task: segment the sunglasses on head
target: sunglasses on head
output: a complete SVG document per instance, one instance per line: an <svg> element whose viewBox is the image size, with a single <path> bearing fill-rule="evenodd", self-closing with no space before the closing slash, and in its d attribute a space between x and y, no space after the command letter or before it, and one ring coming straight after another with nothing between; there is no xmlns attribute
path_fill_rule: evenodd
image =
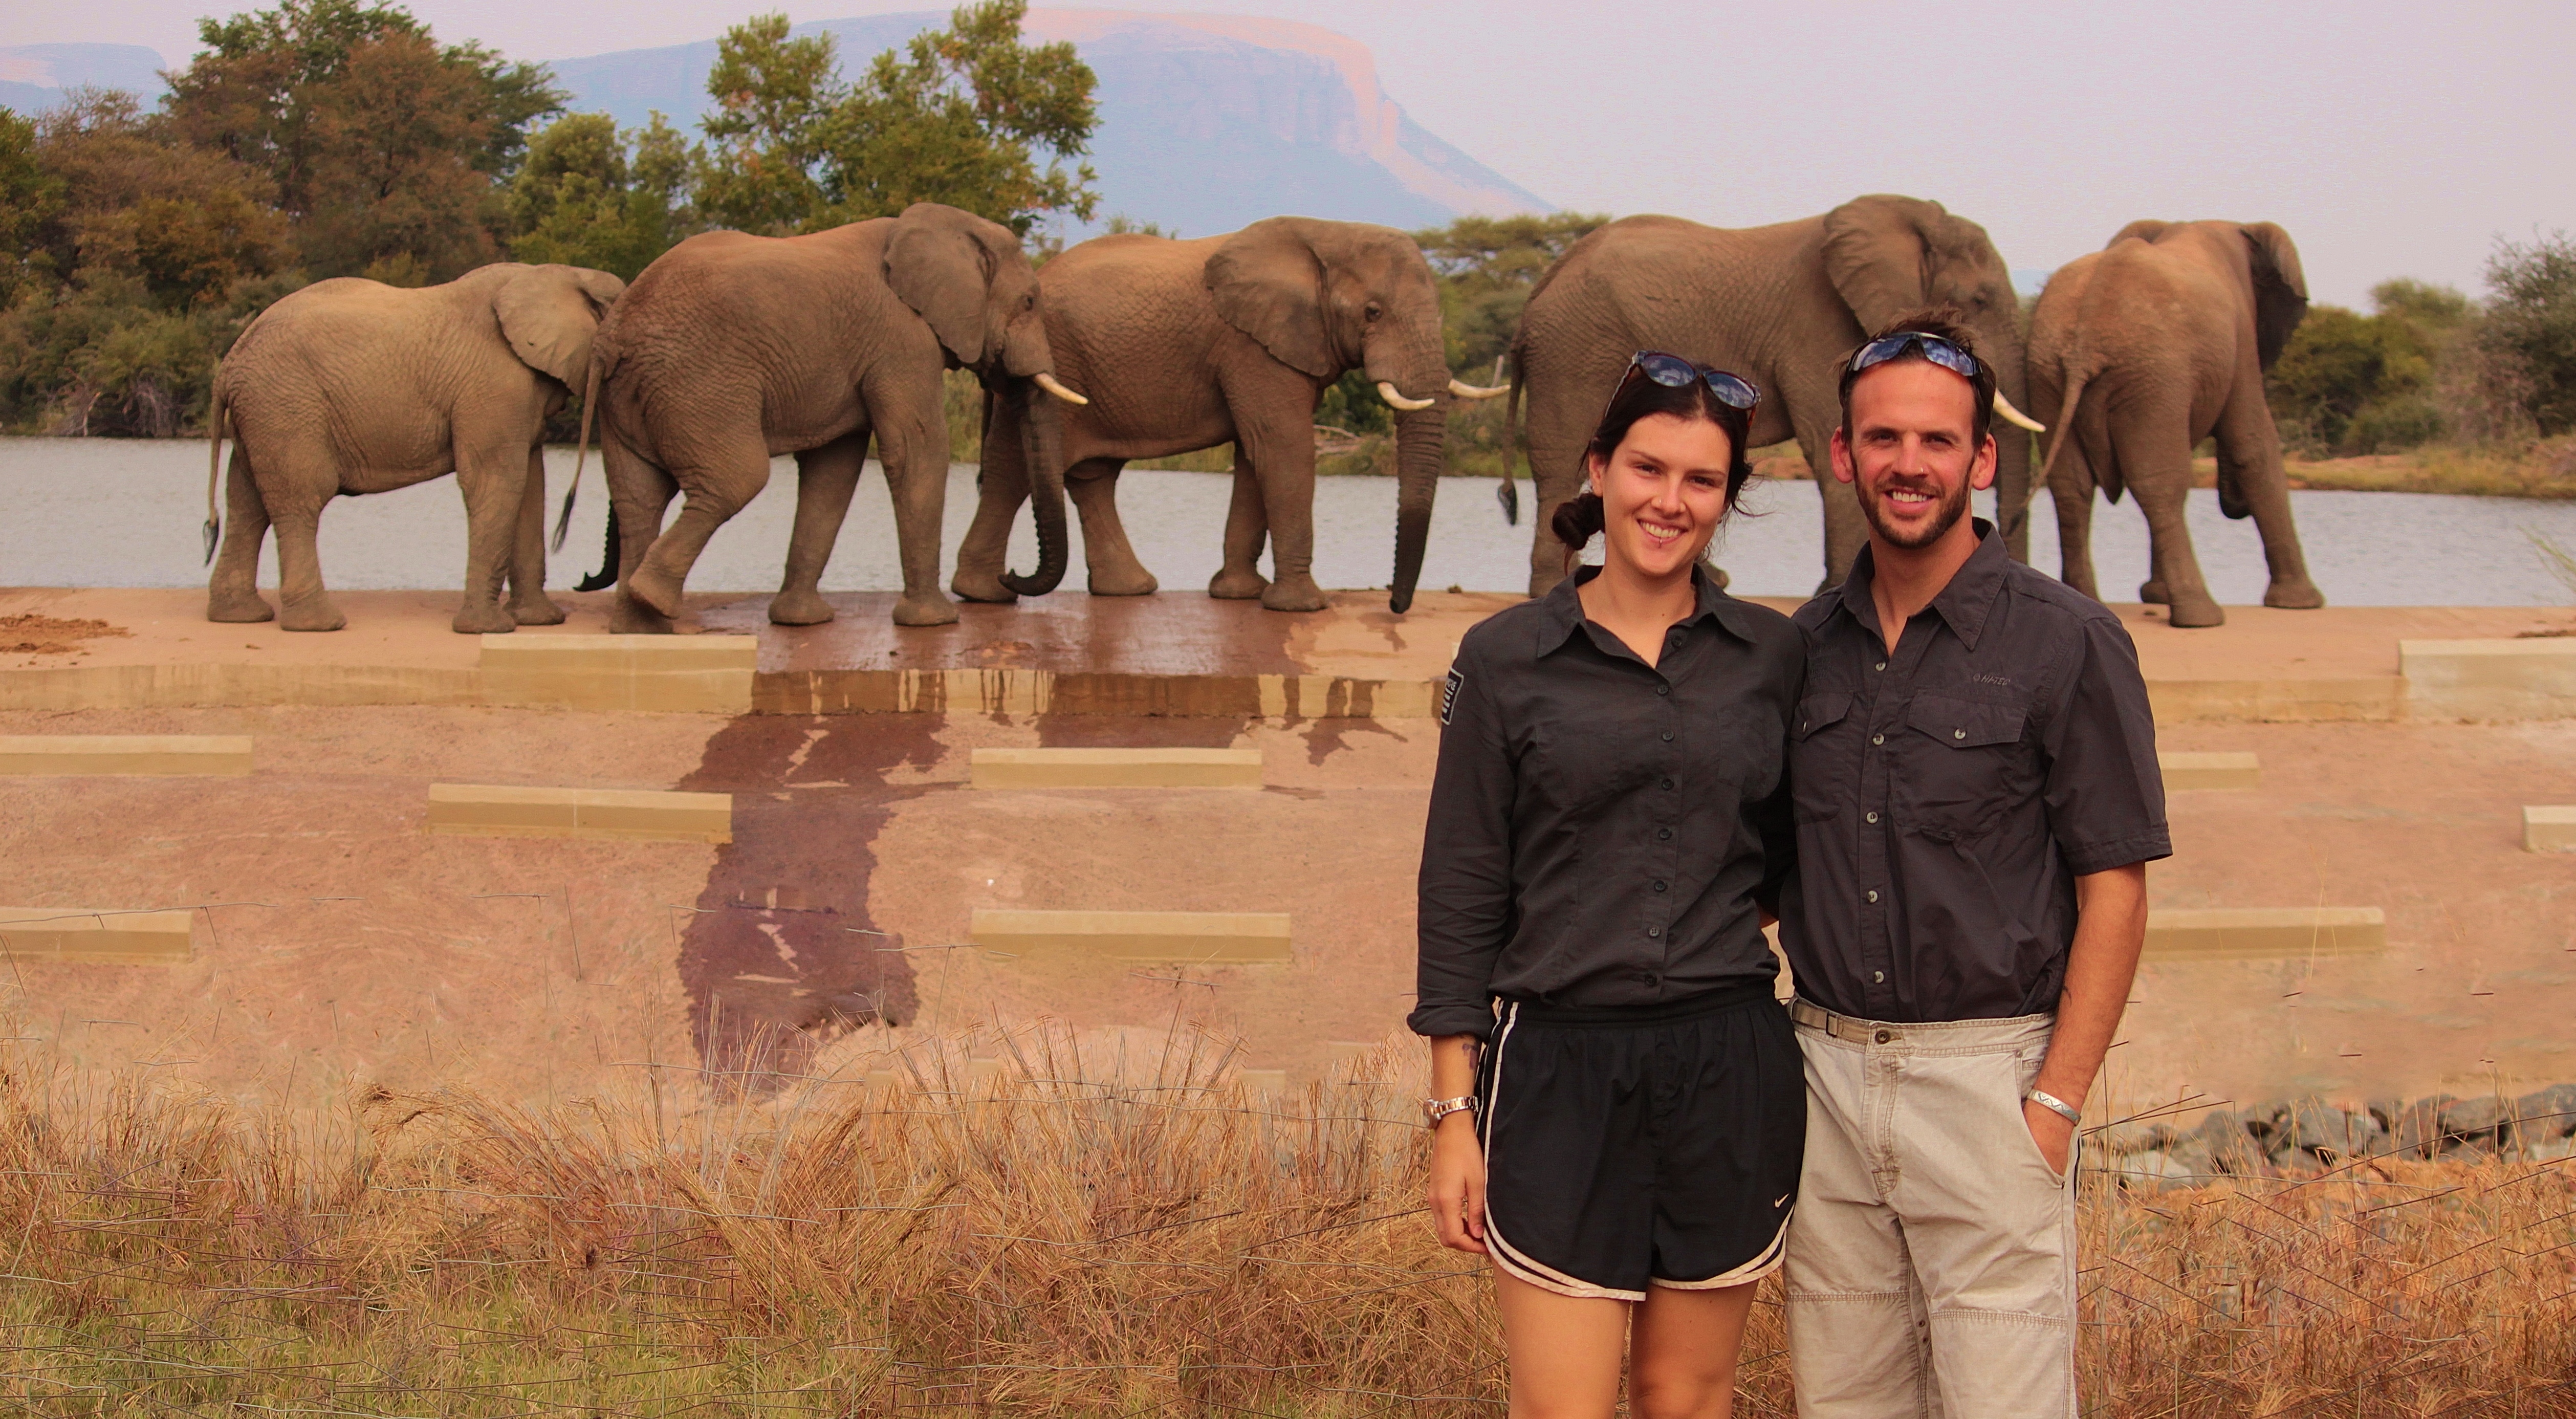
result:
<svg viewBox="0 0 2576 1419"><path fill-rule="evenodd" d="M1700 366L1679 356L1659 351L1639 351L1634 354L1621 380L1622 388L1628 378L1641 373L1658 384L1671 388L1686 388L1695 380L1704 382L1719 401L1736 410L1749 411L1757 406L1760 396L1758 389L1748 381L1731 373Z"/></svg>
<svg viewBox="0 0 2576 1419"><path fill-rule="evenodd" d="M1849 363L1848 373L1856 374L1899 357L1911 349L1919 349L1927 360L1973 381L1979 376L1982 367L1977 358L1949 340L1922 331L1901 331L1868 343L1855 352Z"/></svg>

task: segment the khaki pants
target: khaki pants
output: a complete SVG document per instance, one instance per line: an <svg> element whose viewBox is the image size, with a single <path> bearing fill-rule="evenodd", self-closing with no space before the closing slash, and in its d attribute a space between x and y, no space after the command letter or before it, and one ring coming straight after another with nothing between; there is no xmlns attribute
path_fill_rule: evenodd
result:
<svg viewBox="0 0 2576 1419"><path fill-rule="evenodd" d="M1806 1419L2074 1419L2077 1409L2073 1364L2076 1312L2073 1182L2050 1169L2024 1121L2021 1100L2042 1065L2054 1017L1887 1025L1835 1016L1801 1000L1792 1007L1809 1089L1803 1176L1786 1255L1788 1336L1799 1413Z"/></svg>

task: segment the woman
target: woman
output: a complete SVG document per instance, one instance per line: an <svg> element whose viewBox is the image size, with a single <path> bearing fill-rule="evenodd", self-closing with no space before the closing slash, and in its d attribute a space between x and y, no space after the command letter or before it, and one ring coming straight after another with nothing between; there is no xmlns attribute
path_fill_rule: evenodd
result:
<svg viewBox="0 0 2576 1419"><path fill-rule="evenodd" d="M1785 616L1726 596L1700 562L1750 474L1744 447L1758 393L1742 379L1665 354L1640 351L1621 380L1587 448L1588 490L1555 512L1555 530L1570 550L1601 534L1605 561L1476 626L1463 641L1443 694L1442 736L1420 877L1418 1006L1408 1023L1432 1043L1432 1207L1444 1245L1493 1256L1516 1416L1611 1415L1626 1351L1636 1416L1726 1416L1753 1284L1779 1265L1804 1142L1802 1068L1761 931L1791 866L1793 833L1783 751L1804 675L1801 639Z"/></svg>

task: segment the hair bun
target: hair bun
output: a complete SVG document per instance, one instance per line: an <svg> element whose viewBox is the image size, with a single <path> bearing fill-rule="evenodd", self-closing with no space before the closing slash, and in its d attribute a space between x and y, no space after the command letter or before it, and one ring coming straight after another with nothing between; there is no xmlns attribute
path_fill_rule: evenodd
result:
<svg viewBox="0 0 2576 1419"><path fill-rule="evenodd" d="M1606 520L1603 499L1587 489L1556 508L1550 522L1551 530L1564 547L1570 565L1594 535L1604 531Z"/></svg>

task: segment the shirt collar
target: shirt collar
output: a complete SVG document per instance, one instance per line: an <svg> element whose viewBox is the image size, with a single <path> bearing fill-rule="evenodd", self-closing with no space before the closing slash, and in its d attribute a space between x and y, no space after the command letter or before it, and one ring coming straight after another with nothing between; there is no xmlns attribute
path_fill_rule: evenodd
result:
<svg viewBox="0 0 2576 1419"><path fill-rule="evenodd" d="M1599 565L1584 565L1558 582L1542 600L1543 613L1537 631L1536 653L1543 656L1559 648L1586 620L1578 594L1579 587L1600 573ZM1747 645L1755 644L1754 608L1728 595L1702 565L1695 565L1691 571L1698 602L1695 612L1677 625L1687 628L1709 619Z"/></svg>
<svg viewBox="0 0 2576 1419"><path fill-rule="evenodd" d="M1979 539L1977 547L1929 604L1967 649L1973 652L1984 624L2003 585L2010 557L1995 526L1984 518L1971 519ZM1838 594L1842 610L1864 627L1879 632L1884 640L1884 628L1879 627L1873 593L1873 548L1863 546Z"/></svg>

